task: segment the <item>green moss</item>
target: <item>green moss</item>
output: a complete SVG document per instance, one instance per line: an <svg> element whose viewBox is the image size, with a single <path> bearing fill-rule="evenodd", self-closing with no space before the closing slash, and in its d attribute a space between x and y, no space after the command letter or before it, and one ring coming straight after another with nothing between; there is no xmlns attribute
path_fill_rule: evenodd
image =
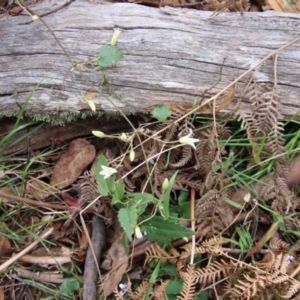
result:
<svg viewBox="0 0 300 300"><path fill-rule="evenodd" d="M52 125L60 125L62 126L75 121L79 119L85 119L89 117L100 117L104 116L116 119L119 119L121 115L117 112L107 112L99 111L95 112L91 111L86 111L82 112L54 112L50 114L46 113L42 114L28 113L25 114L28 119L35 121L40 121L48 123ZM0 119L6 117L16 117L19 112L20 111L2 111L0 114ZM132 114L126 114L129 115L134 115Z"/></svg>

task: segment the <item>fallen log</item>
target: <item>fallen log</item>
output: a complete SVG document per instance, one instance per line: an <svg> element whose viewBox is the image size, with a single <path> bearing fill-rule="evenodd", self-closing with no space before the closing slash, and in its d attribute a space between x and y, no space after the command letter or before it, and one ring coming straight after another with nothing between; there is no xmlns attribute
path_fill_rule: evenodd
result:
<svg viewBox="0 0 300 300"><path fill-rule="evenodd" d="M245 13L243 17L238 13L222 13L210 19L212 12L167 7L154 8L128 3L115 3L77 0L57 11L43 17L49 29L40 21L32 22L30 16L24 12L20 15L1 18L0 47L0 116L15 116L29 94L39 82L41 84L31 97L27 106L27 114L35 119L49 121L54 124L64 124L78 117L93 114L83 96L91 88L97 91L93 100L96 104L97 114L106 114L117 113L119 109L130 115L148 111L157 104L166 103L191 104L196 96L208 98L219 92L252 67L269 54L300 36L300 16L296 14L272 12L254 13ZM267 92L268 85L276 84L278 96L282 105L281 112L283 117L287 118L295 114L299 108L300 82L300 42L295 42L285 49L272 56L239 80L234 93L243 100L239 109L248 112L251 108L251 100L242 93L253 76ZM81 64L97 57L100 46L109 43L114 28L121 28L118 45L124 56L123 60L113 67L103 70L109 85L101 86L103 78L102 73L93 69L91 65ZM51 2L46 1L28 7L38 16L60 7L63 1Z"/></svg>

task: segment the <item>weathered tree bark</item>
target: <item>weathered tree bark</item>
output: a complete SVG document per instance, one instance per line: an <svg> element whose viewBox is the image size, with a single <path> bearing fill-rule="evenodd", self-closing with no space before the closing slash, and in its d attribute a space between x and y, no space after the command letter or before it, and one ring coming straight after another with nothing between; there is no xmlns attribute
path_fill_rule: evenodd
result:
<svg viewBox="0 0 300 300"><path fill-rule="evenodd" d="M221 90L244 72L271 52L300 36L300 15L271 12L259 13L247 13L243 16L237 13L223 13L209 20L211 13L189 9L178 9L167 7L159 9L127 3L92 2L80 0L76 0L60 10L42 18L52 30L76 65L72 67L71 63L53 36L41 21L30 22L31 18L26 14L1 18L0 43L0 115L8 116L16 114L30 92L38 82L43 81L28 102L27 112L37 119L48 119L57 124L62 117L65 122L80 114L85 114L91 111L82 95L93 86L102 90L93 98L98 111L108 113L116 112L118 108L129 114L147 110L157 104L172 102L183 103L192 103L195 96L201 96L206 90L205 97L209 97ZM296 43L279 53L276 67L277 89L282 105L282 116L288 117L296 113L299 108L300 82L300 43ZM115 27L122 29L118 44L125 57L116 66L103 70L109 83L107 87L101 87L102 76L100 72L89 69L78 63L96 58L100 46L109 42ZM237 86L236 95L240 97L252 74L259 82L274 83L274 59L268 59L259 69L240 80ZM64 2L44 2L29 7L38 15L53 10ZM250 107L249 99L243 97L241 109L247 111ZM218 81L222 72L220 82L211 89Z"/></svg>

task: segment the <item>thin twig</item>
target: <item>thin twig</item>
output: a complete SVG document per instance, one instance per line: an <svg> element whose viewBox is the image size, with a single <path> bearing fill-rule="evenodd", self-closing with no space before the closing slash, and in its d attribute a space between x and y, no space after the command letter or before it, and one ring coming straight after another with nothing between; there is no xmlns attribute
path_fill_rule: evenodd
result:
<svg viewBox="0 0 300 300"><path fill-rule="evenodd" d="M40 239L44 239L53 233L55 227L52 227L49 229L41 235L39 240L36 240L20 252L14 256L12 257L1 265L0 266L0 272L5 271L9 266L15 262L20 258L31 250L40 243Z"/></svg>
<svg viewBox="0 0 300 300"><path fill-rule="evenodd" d="M78 209L78 208L65 205L53 204L45 202L33 200L30 200L30 199L17 196L5 193L1 191L0 192L0 197L2 197L8 200L9 201L18 202L22 202L31 206L49 208L57 210L74 210Z"/></svg>
<svg viewBox="0 0 300 300"><path fill-rule="evenodd" d="M191 228L194 232L195 230L195 189L192 188L191 190L191 194L190 198L191 202ZM191 255L190 264L193 265L194 263L194 259L196 243L196 237L194 234L192 237L191 251Z"/></svg>
<svg viewBox="0 0 300 300"><path fill-rule="evenodd" d="M76 0L69 0L65 2L65 3L58 7L50 11L43 14L39 15L39 18L46 16L47 16L58 11L67 6L74 1ZM33 20L28 21L23 23L21 23L21 25L25 25L29 24L33 22ZM28 8L27 9L31 12Z"/></svg>

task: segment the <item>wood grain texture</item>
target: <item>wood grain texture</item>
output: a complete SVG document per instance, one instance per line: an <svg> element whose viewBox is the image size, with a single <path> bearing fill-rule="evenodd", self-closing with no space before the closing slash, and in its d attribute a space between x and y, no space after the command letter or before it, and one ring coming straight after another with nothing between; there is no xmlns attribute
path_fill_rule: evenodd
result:
<svg viewBox="0 0 300 300"><path fill-rule="evenodd" d="M124 55L124 59L114 67L104 70L109 83L108 87L100 87L101 76L98 72L79 67L81 74L76 69L70 72L71 64L47 28L40 21L23 24L31 19L26 15L2 18L0 36L0 115L15 115L19 110L18 104L23 104L29 93L38 82L45 79L28 103L28 112L41 120L47 116L87 113L89 108L79 91L86 92L91 86L83 79L82 74L95 86L101 88L101 94L97 93L94 100L98 110L107 113L116 112L116 106L128 114L146 110L154 105L169 102L192 103L195 96L200 95L207 89L206 97L212 96L248 69L250 65L257 62L272 51L284 45L300 35L300 16L295 14L285 14L273 12L257 13L247 13L243 16L237 13L223 13L212 19L206 19L213 13L186 9L178 9L167 7L159 9L127 3L93 2L77 0L61 10L44 18L55 34L75 62L86 61L97 57L99 47L109 42L114 28L119 27L122 31L118 45ZM282 103L282 114L286 117L293 115L299 108L300 80L300 42L279 53L277 67L278 93ZM274 82L274 61L270 59L264 63L256 77L265 82ZM54 9L64 2L50 2L46 1L29 7L36 13L40 14ZM236 95L241 96L250 75L238 82ZM209 90L218 80L223 61L223 74L220 82L215 88ZM241 109L250 110L250 103L243 99Z"/></svg>

